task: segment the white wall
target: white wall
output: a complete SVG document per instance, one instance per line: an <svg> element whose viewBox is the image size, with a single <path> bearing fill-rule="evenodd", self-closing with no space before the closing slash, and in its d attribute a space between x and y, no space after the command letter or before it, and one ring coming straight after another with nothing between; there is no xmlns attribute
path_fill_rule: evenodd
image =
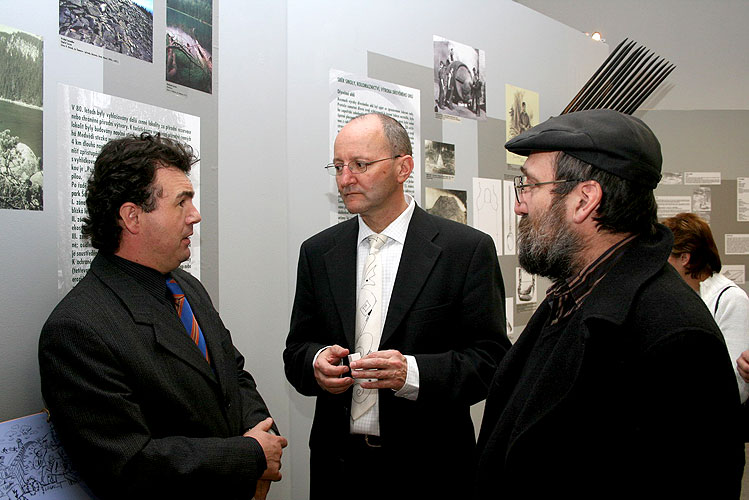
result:
<svg viewBox="0 0 749 500"><path fill-rule="evenodd" d="M284 455L284 480L270 491L272 498L303 499L308 495L308 440L315 400L298 395L284 380L281 356L293 297L298 249L302 241L327 226L330 195L329 178L322 168L329 160L328 115L328 72L332 68L366 76L372 52L430 69L433 63L432 35L438 35L485 50L488 110L489 118L504 119L504 84L509 83L540 92L542 118L560 112L608 53L608 47L591 41L579 33L511 1L394 1L367 2L290 0L286 3L267 0L250 3L223 1L221 7L221 53L223 65L219 111L219 187L221 315L245 354L259 386L290 443ZM429 109L422 109L422 128L443 130ZM477 124L469 120L456 126L465 128L476 146ZM240 292L250 295L249 305L238 298ZM504 164L504 156L496 159L498 166ZM495 141L504 143L503 133ZM448 131L459 138L466 135ZM457 127L448 121L446 128Z"/></svg>
<svg viewBox="0 0 749 500"><path fill-rule="evenodd" d="M746 83L749 78L749 31L745 28L749 15L749 1L740 0L516 0L521 3L584 32L600 31L612 48L625 38L633 39L675 64L676 68L663 85L643 104L642 109L670 110L749 110L749 101L746 97Z"/></svg>
<svg viewBox="0 0 749 500"><path fill-rule="evenodd" d="M57 80L83 88L100 89L102 85L102 61L91 58L81 58L71 65L68 52L60 48L57 34L58 18L57 4L48 0L31 0L23 3L4 1L0 3L0 24L42 36L44 40L44 84L43 88L44 124L43 146L44 156L44 211L0 210L0 329L0 380L5 381L0 388L0 421L40 411L44 407L40 393L37 354L38 335L44 322L59 299L57 289L57 172L53 158L57 149L57 135L54 127L57 107Z"/></svg>
<svg viewBox="0 0 749 500"><path fill-rule="evenodd" d="M245 355L246 363L282 433L288 435L291 428L289 413L289 389L283 371L282 354L290 309L288 283L292 267L287 259L289 214L287 185L291 171L288 167L286 121L287 95L286 4L273 0L258 0L251 3L250 9L245 2L231 1L221 3L219 50L223 67L219 84L219 164L218 175L219 213L220 311L223 321L231 331L236 346ZM287 451L283 466L284 480L272 486L270 498L305 498L291 493L293 474Z"/></svg>

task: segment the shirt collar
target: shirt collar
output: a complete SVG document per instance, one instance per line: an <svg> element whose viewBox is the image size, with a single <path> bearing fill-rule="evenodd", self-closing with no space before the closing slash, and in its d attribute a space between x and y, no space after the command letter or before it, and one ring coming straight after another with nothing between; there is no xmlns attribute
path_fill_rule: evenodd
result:
<svg viewBox="0 0 749 500"><path fill-rule="evenodd" d="M166 280L170 275L165 275L154 269L117 256L113 254L107 254L106 257L117 267L132 278L147 290L147 291L158 299L170 301L168 298L171 294L167 291Z"/></svg>
<svg viewBox="0 0 749 500"><path fill-rule="evenodd" d="M415 209L415 201L413 197L407 194L404 194L405 199L408 204L407 208L379 234L384 235L400 244L404 244L411 218ZM358 217L359 225L359 229L357 242L360 244L369 236L376 233L363 221L360 214Z"/></svg>
<svg viewBox="0 0 749 500"><path fill-rule="evenodd" d="M595 287L600 282L619 259L637 235L635 234L626 237L614 244L599 256L596 260L575 276L569 279L556 282L547 292L547 296L551 309L550 319L552 325L569 316L575 311L579 309Z"/></svg>

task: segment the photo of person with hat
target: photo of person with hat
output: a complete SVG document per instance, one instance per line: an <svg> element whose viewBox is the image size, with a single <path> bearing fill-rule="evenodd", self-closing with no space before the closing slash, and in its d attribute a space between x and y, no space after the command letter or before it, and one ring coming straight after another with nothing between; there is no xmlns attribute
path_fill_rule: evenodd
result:
<svg viewBox="0 0 749 500"><path fill-rule="evenodd" d="M668 263L674 235L657 221L654 191L661 177L662 156L658 139L642 120L613 110L586 110L554 117L507 141L505 148L528 158L515 181L515 213L522 217L518 227L518 259L524 270L553 280L546 296L498 368L490 388L478 442L474 498L739 498L744 460L743 444L738 432L739 396L731 362L722 335L705 305Z"/></svg>

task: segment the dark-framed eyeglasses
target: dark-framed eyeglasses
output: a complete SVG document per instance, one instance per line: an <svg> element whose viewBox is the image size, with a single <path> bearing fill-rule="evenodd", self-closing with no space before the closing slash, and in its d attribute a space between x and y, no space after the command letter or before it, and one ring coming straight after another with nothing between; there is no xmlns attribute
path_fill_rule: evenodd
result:
<svg viewBox="0 0 749 500"><path fill-rule="evenodd" d="M352 174L360 174L366 172L369 166L382 161L390 160L405 156L405 155L400 154L394 156L366 162L362 161L352 161L347 164L341 163L328 163L325 168L331 176L337 176L342 175L344 167L347 167Z"/></svg>
<svg viewBox="0 0 749 500"><path fill-rule="evenodd" d="M556 180L542 182L536 183L524 183L526 177L522 176L514 176L514 188L517 202L521 204L521 196L524 192L524 189L541 185L562 183L571 182L584 182L578 179Z"/></svg>

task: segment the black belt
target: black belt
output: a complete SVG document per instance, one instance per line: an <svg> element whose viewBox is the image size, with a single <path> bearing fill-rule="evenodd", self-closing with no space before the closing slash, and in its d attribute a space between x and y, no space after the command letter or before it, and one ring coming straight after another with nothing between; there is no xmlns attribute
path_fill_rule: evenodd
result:
<svg viewBox="0 0 749 500"><path fill-rule="evenodd" d="M350 440L352 444L361 446L365 446L371 448L382 448L382 441L380 436L365 434L350 434Z"/></svg>

